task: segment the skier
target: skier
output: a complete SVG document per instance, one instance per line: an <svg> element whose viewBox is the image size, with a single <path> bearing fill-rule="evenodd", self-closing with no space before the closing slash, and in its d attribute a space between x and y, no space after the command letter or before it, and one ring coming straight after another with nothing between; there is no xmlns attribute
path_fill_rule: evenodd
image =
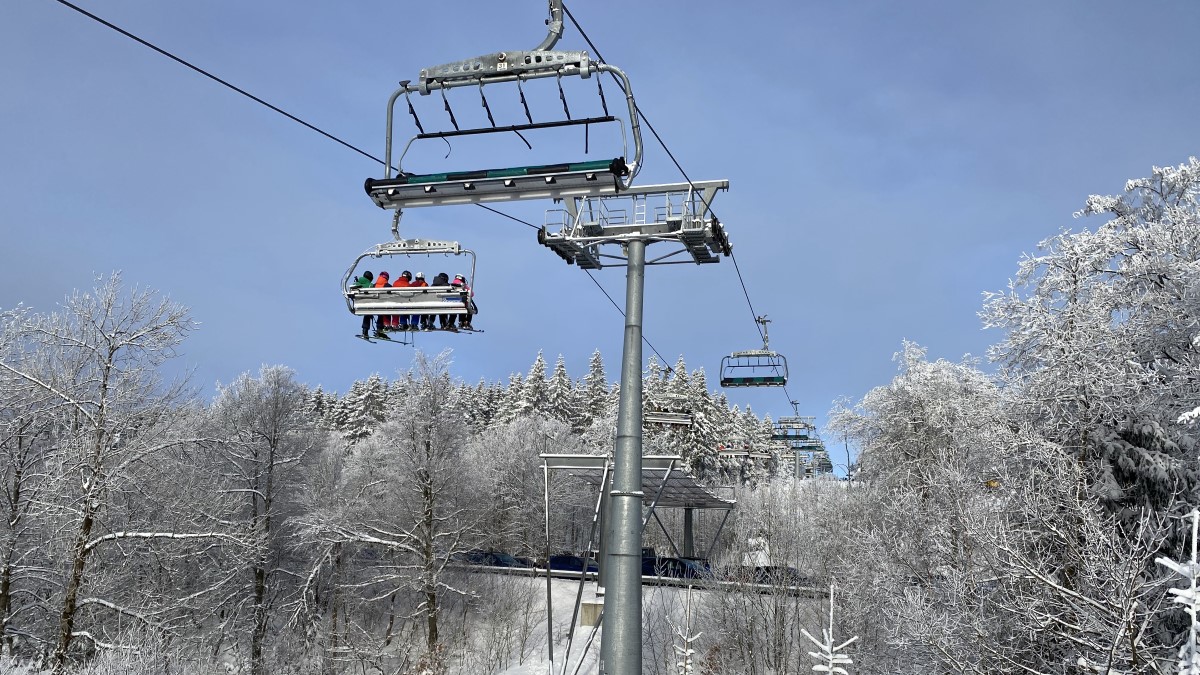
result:
<svg viewBox="0 0 1200 675"><path fill-rule="evenodd" d="M417 330L419 320L419 330L432 330L432 317L424 315L411 315L409 321L413 330ZM429 284L425 281L423 272L417 272L414 279L411 284L412 287L428 287Z"/></svg>
<svg viewBox="0 0 1200 675"><path fill-rule="evenodd" d="M473 298L473 291L466 282L465 277L461 274L456 274L454 278L451 282L451 286L465 292L465 303L467 311L460 323L460 327L466 330L472 330L471 318L477 311ZM450 328L454 328L454 315L448 315Z"/></svg>
<svg viewBox="0 0 1200 675"><path fill-rule="evenodd" d="M389 317L392 330L408 330L408 315L393 315ZM392 284L393 287L409 287L411 284L412 275L410 271L404 270Z"/></svg>
<svg viewBox="0 0 1200 675"><path fill-rule="evenodd" d="M368 288L372 287L374 278L372 272L368 270L361 275L354 278L353 285L354 288ZM371 317L368 315L362 317L362 324L361 333L363 338L367 338L370 327Z"/></svg>
<svg viewBox="0 0 1200 675"><path fill-rule="evenodd" d="M451 285L449 276L444 272L436 274L430 286L449 286ZM439 327L443 330L452 329L452 325L453 315L439 314L437 317L439 323ZM429 321L431 328L433 323L433 317L430 317Z"/></svg>
<svg viewBox="0 0 1200 675"><path fill-rule="evenodd" d="M387 315L377 315L375 335L377 337L386 339L385 331L389 328ZM374 288L385 288L389 286L389 273L385 271L381 271L376 279L374 283Z"/></svg>

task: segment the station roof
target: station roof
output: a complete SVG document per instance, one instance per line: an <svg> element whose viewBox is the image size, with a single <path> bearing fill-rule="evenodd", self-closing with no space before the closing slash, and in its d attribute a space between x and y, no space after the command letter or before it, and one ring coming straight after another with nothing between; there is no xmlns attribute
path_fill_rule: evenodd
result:
<svg viewBox="0 0 1200 675"><path fill-rule="evenodd" d="M716 496L712 489L701 484L681 469L682 458L677 456L651 455L642 457L642 483L643 501L647 506L654 503L657 494L657 508L698 508L732 510L737 501ZM604 479L606 466L610 478L612 474L611 459L603 455L554 454L540 454L545 466L551 470L562 470L594 486L599 486Z"/></svg>

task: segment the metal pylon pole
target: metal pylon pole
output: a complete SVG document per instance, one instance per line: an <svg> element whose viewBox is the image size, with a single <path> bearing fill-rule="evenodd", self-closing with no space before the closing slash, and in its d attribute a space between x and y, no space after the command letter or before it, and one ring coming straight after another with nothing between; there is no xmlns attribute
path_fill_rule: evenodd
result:
<svg viewBox="0 0 1200 675"><path fill-rule="evenodd" d="M615 452L613 488L610 494L608 567L603 630L601 641L601 674L606 675L642 675L641 543L642 477L642 323L646 241L633 240L627 243L627 280L625 325Z"/></svg>

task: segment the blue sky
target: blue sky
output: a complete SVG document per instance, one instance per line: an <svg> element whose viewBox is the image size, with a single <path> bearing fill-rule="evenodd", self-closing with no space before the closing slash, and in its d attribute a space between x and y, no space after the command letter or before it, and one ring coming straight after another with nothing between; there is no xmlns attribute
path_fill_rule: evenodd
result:
<svg viewBox="0 0 1200 675"><path fill-rule="evenodd" d="M790 360L790 394L805 413L822 417L837 396L857 398L895 373L891 357L905 338L927 346L933 359L980 355L1000 336L983 331L976 316L983 291L1003 289L1021 254L1061 229L1097 226L1071 218L1089 193L1116 193L1127 179L1196 154L1200 86L1194 76L1194 29L1200 25L1200 3L1180 0L1139 4L1102 1L747 3L610 1L568 4L606 59L629 73L639 105L693 180L728 178L732 187L713 204L728 231L755 310L771 317L771 345ZM122 270L127 282L159 288L193 309L200 326L183 351L202 393L264 363L287 363L305 382L338 391L375 371L390 377L410 364L412 348L354 341L358 320L347 314L337 286L356 254L389 237L390 212L379 210L362 192L363 178L381 176L380 166L210 81L51 0L8 3L0 33L0 308L22 303L49 311L70 289L90 287L93 275ZM378 156L383 153L385 105L398 80L415 79L420 68L499 50L533 48L544 36L545 3L245 2L164 3L134 0L81 2L81 6ZM483 334L419 336L422 351L454 348L454 374L470 382L502 380L529 367L540 349L551 363L562 353L573 377L583 376L591 352L602 350L611 378L618 375L623 321L586 275L536 243L533 230L472 207L409 210L404 235L458 240L479 254L476 288ZM732 263L656 267L647 272L646 336L666 359L705 368L714 387L722 355L758 346L758 336ZM531 137L536 149L500 144L426 149L413 160L463 169L525 164L544 156L583 159L577 135ZM783 391L728 391L731 401L774 416L791 413ZM641 184L683 180L649 136ZM595 275L619 303L624 298L624 269L612 267ZM499 208L539 225L549 204L525 202ZM479 115L478 98L462 90L450 94L457 114ZM423 118L445 126L439 98L418 99ZM542 92L537 117L558 119L557 98ZM587 48L570 23L559 49ZM504 108L498 86L488 99ZM401 135L416 132L402 117Z"/></svg>

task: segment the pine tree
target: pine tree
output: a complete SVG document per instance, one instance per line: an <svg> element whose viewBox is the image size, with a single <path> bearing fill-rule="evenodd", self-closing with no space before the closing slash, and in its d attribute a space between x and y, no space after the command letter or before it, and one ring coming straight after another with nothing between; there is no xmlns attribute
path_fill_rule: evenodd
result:
<svg viewBox="0 0 1200 675"><path fill-rule="evenodd" d="M577 428L583 416L576 398L572 382L567 372L563 356L559 354L548 385L548 407L552 417L574 428Z"/></svg>
<svg viewBox="0 0 1200 675"><path fill-rule="evenodd" d="M326 423L326 419L330 412L327 406L328 401L321 385L317 385L316 388L308 391L305 400L304 410L309 419L322 426Z"/></svg>
<svg viewBox="0 0 1200 675"><path fill-rule="evenodd" d="M604 368L601 352L595 349L589 361L589 372L582 380L580 395L584 417L581 421L581 427L585 429L600 420L607 418L614 410L615 398L612 394L612 386L607 379Z"/></svg>
<svg viewBox="0 0 1200 675"><path fill-rule="evenodd" d="M549 384L546 378L546 364L543 354L540 350L523 383L518 401L518 414L523 416L549 413Z"/></svg>
<svg viewBox="0 0 1200 675"><path fill-rule="evenodd" d="M371 434L374 428L384 420L387 400L387 384L378 374L373 374L365 381L355 381L339 405L338 428L350 444L357 443Z"/></svg>
<svg viewBox="0 0 1200 675"><path fill-rule="evenodd" d="M509 376L508 382L497 402L498 407L497 424L508 424L519 417L528 414L523 405L525 384L524 377L519 373L514 373Z"/></svg>

